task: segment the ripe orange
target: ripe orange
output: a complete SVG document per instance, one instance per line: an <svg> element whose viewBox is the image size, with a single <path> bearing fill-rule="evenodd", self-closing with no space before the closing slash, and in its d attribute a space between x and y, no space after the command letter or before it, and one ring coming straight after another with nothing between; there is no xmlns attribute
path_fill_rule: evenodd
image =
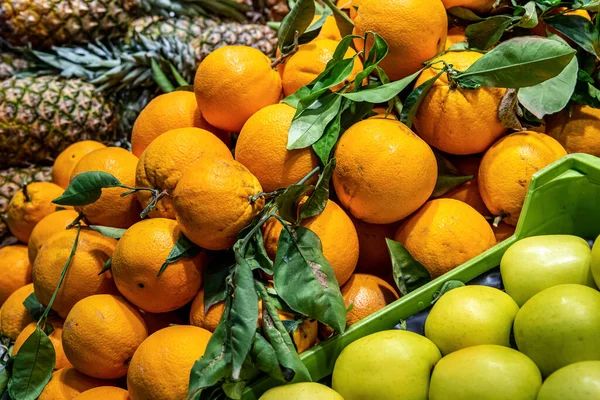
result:
<svg viewBox="0 0 600 400"><path fill-rule="evenodd" d="M74 367L69 367L58 370L54 372L51 379L42 392L38 400L71 400L83 392L93 388L102 386L113 385L114 381L94 378L88 376L78 371Z"/></svg>
<svg viewBox="0 0 600 400"><path fill-rule="evenodd" d="M498 243L499 243L511 237L515 232L515 227L507 224L503 222L501 222L497 228L493 226L492 227L492 231L493 229L497 242Z"/></svg>
<svg viewBox="0 0 600 400"><path fill-rule="evenodd" d="M357 13L357 9L360 5L362 2L362 0L338 0L337 5L337 7L343 10L349 10L349 14L350 18L354 21L356 17Z"/></svg>
<svg viewBox="0 0 600 400"><path fill-rule="evenodd" d="M207 330L193 326L182 325L165 328L149 336L138 348L131 361L127 378L127 385L131 400L153 399L170 400L176 400L185 399L187 395L190 371L194 363L203 355L211 335Z"/></svg>
<svg viewBox="0 0 600 400"><path fill-rule="evenodd" d="M372 111L378 114L368 118L371 119L386 119L397 120L397 119L396 115L392 112L388 113L387 108L381 107L374 107Z"/></svg>
<svg viewBox="0 0 600 400"><path fill-rule="evenodd" d="M380 64L390 79L394 81L406 77L422 68L422 63L432 58L443 50L446 44L447 28L448 23L445 10L440 0L361 0L355 20L354 35L364 36L369 31L376 32L385 39L389 47L389 52L387 56ZM363 50L364 44L363 39L355 39L355 45L358 51ZM367 44L366 55L374 42L371 34Z"/></svg>
<svg viewBox="0 0 600 400"><path fill-rule="evenodd" d="M148 187L167 191L168 195L160 200L155 208L149 213L149 217L161 217L174 219L172 199L172 194L182 173L192 163L198 159L204 157L232 159L231 152L223 142L209 131L197 128L181 128L168 131L157 137L146 149L141 155L136 167L136 187ZM137 197L144 209L152 199L150 191L137 191Z"/></svg>
<svg viewBox="0 0 600 400"><path fill-rule="evenodd" d="M23 304L26 298L34 292L33 284L28 284L14 291L2 305L0 309L0 333L5 336L13 340L16 340L21 331L30 323L32 322L32 318L29 312Z"/></svg>
<svg viewBox="0 0 600 400"><path fill-rule="evenodd" d="M402 123L385 119L363 120L349 128L339 140L335 154L337 165L333 175L333 183L341 204L355 217L369 223L386 224L399 221L418 209L429 197L433 191L437 178L437 165L435 157L430 147Z"/></svg>
<svg viewBox="0 0 600 400"><path fill-rule="evenodd" d="M470 9L480 14L485 14L489 12L495 4L496 0L441 0L447 10L448 9L454 7L462 7Z"/></svg>
<svg viewBox="0 0 600 400"><path fill-rule="evenodd" d="M56 370L64 368L71 367L71 365L64 352L62 343L63 321L59 318L55 317L51 317L47 320L52 325L54 329L50 335L48 336L55 350L56 363L54 369ZM34 321L27 325L19 335L15 341L12 353L12 357L16 355L21 347L29 337L35 330L38 324Z"/></svg>
<svg viewBox="0 0 600 400"><path fill-rule="evenodd" d="M347 314L347 327L356 323L391 303L399 298L398 294L393 287L382 279L373 275L365 274L353 274L346 284L340 289L347 307L353 306Z"/></svg>
<svg viewBox="0 0 600 400"><path fill-rule="evenodd" d="M462 42L466 41L466 28L462 26L454 26L448 30L445 48L447 50L454 45Z"/></svg>
<svg viewBox="0 0 600 400"><path fill-rule="evenodd" d="M250 172L256 176L265 192L270 192L280 188L285 188L299 181L319 165L319 160L310 148L295 150L287 150L286 148L290 126L296 110L288 105L282 103L268 106L257 112L247 121L239 135L235 151L235 159L247 167ZM316 177L309 183L316 181Z"/></svg>
<svg viewBox="0 0 600 400"><path fill-rule="evenodd" d="M86 141L77 142L69 146L59 154L54 163L52 173L53 182L62 188L66 189L69 185L72 172L75 166L81 158L92 151L106 147L105 145L99 142L91 140L84 140Z"/></svg>
<svg viewBox="0 0 600 400"><path fill-rule="evenodd" d="M496 216L505 215L503 221L510 225L516 226L532 175L543 168L566 154L566 152L558 142L548 135L530 131L512 133L497 142L484 154L478 176L479 187L482 198L491 213Z"/></svg>
<svg viewBox="0 0 600 400"><path fill-rule="evenodd" d="M322 244L323 254L332 266L339 285L343 285L350 277L356 268L359 254L359 245L357 233L352 221L341 207L329 199L323 212L319 215L302 221L301 225L313 231L319 238ZM275 259L280 234L282 229L281 225L275 218L271 218L263 227L265 247L271 259Z"/></svg>
<svg viewBox="0 0 600 400"><path fill-rule="evenodd" d="M82 228L76 250L52 307L64 319L73 306L82 299L95 294L116 293L116 289L110 271L99 275L105 263L112 255L117 241L85 228ZM41 304L47 305L58 284L61 273L67 261L72 249L76 234L76 229L74 228L54 235L42 246L34 263L32 274L36 295Z"/></svg>
<svg viewBox="0 0 600 400"><path fill-rule="evenodd" d="M129 400L129 394L127 390L116 387L108 386L95 387L97 388L90 389L76 396L73 400Z"/></svg>
<svg viewBox="0 0 600 400"><path fill-rule="evenodd" d="M322 26L318 36L313 39L313 41L324 39L328 39L338 41L342 40L342 37L334 17L330 15L326 17L325 21ZM321 19L323 15L316 14L313 19L311 25L315 23Z"/></svg>
<svg viewBox="0 0 600 400"><path fill-rule="evenodd" d="M359 245L359 257L356 272L374 275L381 277L385 277L392 273L392 265L391 260L387 246L386 237L392 240L399 225L398 223L388 224L370 224L354 218L352 219L358 235Z"/></svg>
<svg viewBox="0 0 600 400"><path fill-rule="evenodd" d="M585 153L600 157L600 138L598 134L600 127L600 110L592 107L579 105L573 105L572 109L548 116L546 133L558 141L565 148L568 153Z"/></svg>
<svg viewBox="0 0 600 400"><path fill-rule="evenodd" d="M0 274L0 306L4 303L13 292L31 282L31 272L32 268L27 255L27 247L22 245L13 245L0 248L0 268L2 272Z"/></svg>
<svg viewBox="0 0 600 400"><path fill-rule="evenodd" d="M498 109L506 89L493 88L465 89L453 86L449 81L447 72L439 77L419 107L415 117L414 124L416 132L431 146L448 153L460 155L473 154L483 152L496 140L506 132L498 117ZM482 57L481 53L469 51L449 52L435 59L435 61L443 60L448 64L452 64L455 70L464 71L477 60ZM419 75L415 85L419 86L436 75L443 64L436 64Z"/></svg>
<svg viewBox="0 0 600 400"><path fill-rule="evenodd" d="M461 201L467 203L485 217L490 217L491 215L480 195L477 177L481 158L476 156L459 156L452 159L453 164L459 171L462 175L474 175L473 179L451 190L441 197L445 198L449 198Z"/></svg>
<svg viewBox="0 0 600 400"><path fill-rule="evenodd" d="M94 203L81 207L76 207L76 210L84 214L87 222L91 224L121 228L127 228L140 219L141 208L134 194L124 197L119 196L127 190L120 188L102 189L102 196ZM135 172L138 158L124 149L115 147L109 147L93 151L84 156L75 166L71 179L83 172L92 171L101 171L109 173L116 177L123 185L135 186Z"/></svg>
<svg viewBox="0 0 600 400"><path fill-rule="evenodd" d="M28 257L31 264L33 264L39 250L46 241L53 235L63 231L78 217L78 213L73 210L61 210L52 213L43 218L35 227L32 232L28 244Z"/></svg>
<svg viewBox="0 0 600 400"><path fill-rule="evenodd" d="M430 273L432 278L436 278L487 250L496 244L495 236L490 226L483 216L470 206L457 200L449 199L436 199L428 202L418 211L405 220L396 233L395 240L403 244L413 257L424 265Z"/></svg>
<svg viewBox="0 0 600 400"><path fill-rule="evenodd" d="M117 287L124 297L142 310L153 313L161 313L175 310L182 307L194 298L202 283L202 271L206 263L206 253L202 252L193 258L185 258L169 265L160 276L156 276L181 235L176 221L163 218L154 218L138 222L128 229L118 242L113 254L111 270Z"/></svg>
<svg viewBox="0 0 600 400"><path fill-rule="evenodd" d="M281 97L281 80L276 71L271 68L271 60L257 49L245 46L224 46L210 53L199 65L194 82L194 89L198 105L207 121L218 128L234 132L239 132L248 118L265 106L277 103Z"/></svg>
<svg viewBox="0 0 600 400"><path fill-rule="evenodd" d="M229 248L235 243L238 233L264 208L264 198L259 198L256 202L250 203L250 197L263 191L256 177L250 173L246 167L236 161L223 159L200 159L189 166L187 171L183 173L175 190L173 199L175 214L181 230L193 243L210 250L221 250Z"/></svg>
<svg viewBox="0 0 600 400"><path fill-rule="evenodd" d="M8 204L6 218L6 222L12 234L21 242L27 243L33 229L38 222L46 216L56 211L56 205L51 201L63 194L64 189L54 183L46 182L33 182L16 192Z"/></svg>

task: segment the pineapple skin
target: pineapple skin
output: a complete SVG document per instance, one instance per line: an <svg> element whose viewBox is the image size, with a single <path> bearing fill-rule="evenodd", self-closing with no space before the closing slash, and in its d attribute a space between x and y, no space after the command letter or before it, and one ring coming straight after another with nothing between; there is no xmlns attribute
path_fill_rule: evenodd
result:
<svg viewBox="0 0 600 400"><path fill-rule="evenodd" d="M16 73L27 69L32 66L32 63L25 58L15 53L7 51L0 53L0 80L7 79L11 77Z"/></svg>

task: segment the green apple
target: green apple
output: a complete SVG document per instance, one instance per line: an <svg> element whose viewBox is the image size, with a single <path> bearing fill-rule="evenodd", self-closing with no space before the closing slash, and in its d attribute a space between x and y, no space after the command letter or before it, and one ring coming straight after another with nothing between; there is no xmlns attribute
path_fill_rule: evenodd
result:
<svg viewBox="0 0 600 400"><path fill-rule="evenodd" d="M536 236L523 239L510 246L502 258L500 265L501 273L506 292L521 306L531 297L543 290L556 285L572 283L596 287L594 281L590 267L592 256L589 244L584 239L569 235L550 235L546 236Z"/></svg>
<svg viewBox="0 0 600 400"><path fill-rule="evenodd" d="M444 294L434 305L425 323L425 336L437 345L443 355L467 347L485 344L494 344L510 347L510 336L514 319L519 307L511 297L502 291L491 287L474 285L456 288Z"/></svg>
<svg viewBox="0 0 600 400"><path fill-rule="evenodd" d="M600 361L583 361L566 366L556 371L547 378L540 389L537 400L596 400L600 399Z"/></svg>
<svg viewBox="0 0 600 400"><path fill-rule="evenodd" d="M526 356L511 348L495 345L480 345L459 350L444 357L434 368L430 385L429 400L535 400L539 389L542 384L542 378L539 370L533 361Z"/></svg>
<svg viewBox="0 0 600 400"><path fill-rule="evenodd" d="M439 350L429 339L412 332L397 330L392 330L375 333L362 338L352 343L343 350L337 360L334 369L332 379L332 388L336 391L346 400L360 400L364 399L377 400L399 399L408 400L427 400L431 370L441 357Z"/></svg>
<svg viewBox="0 0 600 400"><path fill-rule="evenodd" d="M306 382L302 383L298 383L281 386L271 389L264 393L258 400L279 400L283 399L290 400L344 400L343 397L332 389L322 384L311 382Z"/></svg>
<svg viewBox="0 0 600 400"><path fill-rule="evenodd" d="M597 286L600 287L600 235L594 243L592 251L592 256L591 267L593 276Z"/></svg>
<svg viewBox="0 0 600 400"><path fill-rule="evenodd" d="M534 296L524 304L517 314L514 323L514 335L518 349L532 359L538 366L545 377L558 369L575 362L591 360L600 360L600 292L587 286L572 284L565 284L556 286L546 289Z"/></svg>

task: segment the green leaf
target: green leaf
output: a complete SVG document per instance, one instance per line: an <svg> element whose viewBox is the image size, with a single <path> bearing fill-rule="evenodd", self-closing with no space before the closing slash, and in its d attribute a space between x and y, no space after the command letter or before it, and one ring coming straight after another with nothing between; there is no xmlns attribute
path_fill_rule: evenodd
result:
<svg viewBox="0 0 600 400"><path fill-rule="evenodd" d="M172 62L169 61L168 63L171 73L175 79L180 88L181 87L189 86L189 83L183 77L179 72Z"/></svg>
<svg viewBox="0 0 600 400"><path fill-rule="evenodd" d="M283 194L277 197L275 201L278 208L279 215L288 222L295 223L298 221L298 206L300 202L306 194L308 192L313 189L313 185L296 185L298 184L288 187Z"/></svg>
<svg viewBox="0 0 600 400"><path fill-rule="evenodd" d="M101 275L106 272L110 270L111 270L112 266L112 256L110 259L109 257L103 266L102 270L97 274L100 275Z"/></svg>
<svg viewBox="0 0 600 400"><path fill-rule="evenodd" d="M574 0L573 3L572 9L582 9L594 12L599 12L600 10L600 1L598 0Z"/></svg>
<svg viewBox="0 0 600 400"><path fill-rule="evenodd" d="M434 84L441 75L446 72L445 68L435 76L414 89L407 98L404 104L399 120L404 123L411 129L414 119L419 107Z"/></svg>
<svg viewBox="0 0 600 400"><path fill-rule="evenodd" d="M126 231L128 229L110 227L95 225L89 225L89 228L95 231L96 231L104 236L115 239L120 239Z"/></svg>
<svg viewBox="0 0 600 400"><path fill-rule="evenodd" d="M349 108L349 101L342 101L341 109L334 118L327 126L323 135L312 146L314 151L319 158L322 164L326 165L329 161L333 150L341 134L341 122L343 113L348 106Z"/></svg>
<svg viewBox="0 0 600 400"><path fill-rule="evenodd" d="M330 0L323 0L323 3L329 7L333 13L337 26L340 31L342 37L346 36L351 35L354 27L353 21L342 11Z"/></svg>
<svg viewBox="0 0 600 400"><path fill-rule="evenodd" d="M413 74L400 80L382 85L377 87L363 90L357 92L343 93L339 95L356 102L360 102L364 101L376 104L386 102L392 99L410 85L421 73L424 70L422 69Z"/></svg>
<svg viewBox="0 0 600 400"><path fill-rule="evenodd" d="M194 90L193 85L183 85L178 87L173 91L181 91L194 92Z"/></svg>
<svg viewBox="0 0 600 400"><path fill-rule="evenodd" d="M77 175L70 183L68 187L61 196L53 200L53 203L60 205L73 206L83 206L93 203L99 199L102 193L102 188L111 188L121 186L120 180L108 173L99 171L89 171Z"/></svg>
<svg viewBox="0 0 600 400"><path fill-rule="evenodd" d="M449 9L448 8L447 12L452 15L466 21L473 22L477 22L482 21L485 19L481 17L480 17L472 11L469 9L461 7L453 7Z"/></svg>
<svg viewBox="0 0 600 400"><path fill-rule="evenodd" d="M373 42L364 63L364 67L366 68L378 65L387 55L389 51L388 45L384 38L378 34L374 32L367 32L365 36L366 40L364 41L368 41L368 36L371 35L373 36ZM366 78L367 74L366 76L362 79Z"/></svg>
<svg viewBox="0 0 600 400"><path fill-rule="evenodd" d="M241 399L246 385L245 381L240 381L238 382L229 382L222 384L222 388L227 397L231 399Z"/></svg>
<svg viewBox="0 0 600 400"><path fill-rule="evenodd" d="M255 366L261 371L281 382L284 382L283 369L278 360L277 355L273 347L262 335L255 333L251 351L250 354L252 360Z"/></svg>
<svg viewBox="0 0 600 400"><path fill-rule="evenodd" d="M1 367L3 368L0 368L0 394L5 392L7 388L10 377L8 370L9 369L5 367Z"/></svg>
<svg viewBox="0 0 600 400"><path fill-rule="evenodd" d="M157 275L158 278L169 265L178 261L185 258L192 258L199 254L202 249L198 246L192 242L181 232L178 240L169 254L166 260L162 265Z"/></svg>
<svg viewBox="0 0 600 400"><path fill-rule="evenodd" d="M273 275L273 263L269 257L265 248L262 232L257 231L249 242L244 257L253 270L259 269L269 275Z"/></svg>
<svg viewBox="0 0 600 400"><path fill-rule="evenodd" d="M314 23L310 25L300 37L298 41L300 45L308 43L313 40L318 36L321 31L322 27L327 19L327 15L321 15L321 17ZM317 14L315 12L315 17Z"/></svg>
<svg viewBox="0 0 600 400"><path fill-rule="evenodd" d="M12 375L8 383L8 392L13 399L26 400L36 400L50 379L55 365L55 352L53 344L45 333L38 326L23 344L14 358L14 362L12 371Z"/></svg>
<svg viewBox="0 0 600 400"><path fill-rule="evenodd" d="M293 336L294 332L298 329L297 328L305 321L301 319L297 319L293 320L282 320L282 323L284 327L288 333L289 334Z"/></svg>
<svg viewBox="0 0 600 400"><path fill-rule="evenodd" d="M312 85L308 85L310 86L304 86L299 89L294 93L281 100L281 102L289 105L295 108L298 108L298 105L300 101L301 100L312 93L311 92Z"/></svg>
<svg viewBox="0 0 600 400"><path fill-rule="evenodd" d="M330 181L336 165L336 160L332 159L325 167L319 178L314 190L301 208L300 213L300 220L310 218L321 214L325 208L329 199L330 185Z"/></svg>
<svg viewBox="0 0 600 400"><path fill-rule="evenodd" d="M392 260L394 280L403 296L431 281L431 277L428 271L422 264L415 260L405 247L400 243L390 239L386 238L388 249Z"/></svg>
<svg viewBox="0 0 600 400"><path fill-rule="evenodd" d="M512 21L512 17L504 15L500 15L496 16L490 17L480 22L468 26L466 30L466 36L468 40L469 47L483 50L487 50L498 42Z"/></svg>
<svg viewBox="0 0 600 400"><path fill-rule="evenodd" d="M207 313L212 306L226 300L227 296L227 287L226 280L232 268L236 263L233 251L223 251L215 253L213 260L204 268L204 305L205 313Z"/></svg>
<svg viewBox="0 0 600 400"><path fill-rule="evenodd" d="M314 17L315 11L315 5L313 0L299 0L285 17L282 22L278 31L278 40L279 48L282 54L287 54L293 44L296 33L297 32L299 36L303 34L310 25Z"/></svg>
<svg viewBox="0 0 600 400"><path fill-rule="evenodd" d="M431 197L434 198L442 196L460 185L473 179L473 175L462 175L450 162L447 158L443 156L441 152L434 150L435 155L438 168L438 175L437 182Z"/></svg>
<svg viewBox="0 0 600 400"><path fill-rule="evenodd" d="M340 108L342 98L333 93L328 93L316 100L315 103L294 118L289 131L287 149L289 150L300 149L308 147L315 143L323 134L327 125L330 121L334 119Z"/></svg>
<svg viewBox="0 0 600 400"><path fill-rule="evenodd" d="M31 316L33 320L39 320L42 315L43 315L45 308L38 300L35 293L31 293L25 300L23 304L28 311Z"/></svg>
<svg viewBox="0 0 600 400"><path fill-rule="evenodd" d="M339 332L344 332L346 327L346 318L345 305L332 267L323 255L321 242L317 235L309 229L298 225L296 228L286 227L281 231L276 256L274 271L274 287L281 298L296 312L317 320L331 327Z"/></svg>
<svg viewBox="0 0 600 400"><path fill-rule="evenodd" d="M537 13L536 2L532 0L526 3L524 7L517 7L523 9L524 14L516 25L516 26L528 29L533 28L538 25L539 22Z"/></svg>
<svg viewBox="0 0 600 400"><path fill-rule="evenodd" d="M313 91L316 91L333 87L345 81L349 77L353 70L356 58L358 55L353 56L355 57L343 59L335 63L333 67L329 70L327 74L319 80L313 81Z"/></svg>
<svg viewBox="0 0 600 400"><path fill-rule="evenodd" d="M152 59L151 62L152 75L155 82L164 93L169 93L174 91L175 87L161 68L155 59Z"/></svg>
<svg viewBox="0 0 600 400"><path fill-rule="evenodd" d="M465 285L462 281L456 280L448 280L450 281L446 281L440 289L434 293L433 299L431 304L433 304L437 302L444 294L451 290L461 287L465 286Z"/></svg>
<svg viewBox="0 0 600 400"><path fill-rule="evenodd" d="M568 46L557 41L545 38L533 36L512 38L500 44L475 62L464 72L458 73L454 79L461 85L479 85L491 87L516 88L531 86L541 83L558 75L571 61L575 54L575 50Z"/></svg>
<svg viewBox="0 0 600 400"><path fill-rule="evenodd" d="M575 15L566 15L556 15L543 19L546 23L570 39L586 51L600 58L600 33L593 23L581 16Z"/></svg>

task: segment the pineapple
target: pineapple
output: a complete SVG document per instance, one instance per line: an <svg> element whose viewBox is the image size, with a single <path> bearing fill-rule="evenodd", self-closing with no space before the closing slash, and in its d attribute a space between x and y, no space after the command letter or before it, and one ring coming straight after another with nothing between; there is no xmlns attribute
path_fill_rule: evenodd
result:
<svg viewBox="0 0 600 400"><path fill-rule="evenodd" d="M8 79L18 72L26 69L32 66L31 62L25 58L15 53L7 51L0 53L0 80Z"/></svg>

